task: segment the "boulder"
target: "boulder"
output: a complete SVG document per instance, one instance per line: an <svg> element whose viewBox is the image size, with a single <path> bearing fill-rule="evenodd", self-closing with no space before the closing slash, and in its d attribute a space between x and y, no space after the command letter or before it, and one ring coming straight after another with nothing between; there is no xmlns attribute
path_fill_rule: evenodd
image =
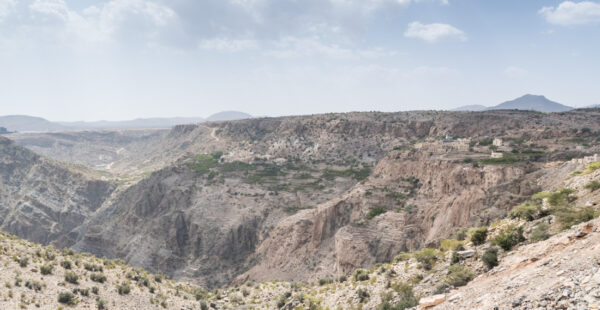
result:
<svg viewBox="0 0 600 310"><path fill-rule="evenodd" d="M457 252L458 256L463 259L469 258L474 256L476 252L475 250L463 250L465 251L461 251Z"/></svg>
<svg viewBox="0 0 600 310"><path fill-rule="evenodd" d="M435 306L445 301L446 299L446 295L444 294L437 294L439 295L428 296L430 297L421 298L420 302L419 303L419 309L427 309L427 308Z"/></svg>

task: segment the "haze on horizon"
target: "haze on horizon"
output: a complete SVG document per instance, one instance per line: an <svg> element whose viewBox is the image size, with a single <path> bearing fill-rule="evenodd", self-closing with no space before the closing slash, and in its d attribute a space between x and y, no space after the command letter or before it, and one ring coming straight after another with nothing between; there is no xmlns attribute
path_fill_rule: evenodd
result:
<svg viewBox="0 0 600 310"><path fill-rule="evenodd" d="M390 0L311 0L307 1L277 0L0 0L0 115L21 114L38 116L55 121L125 120L138 118L207 116L223 110L239 110L255 115L271 116L354 111L391 111L425 109L450 109L458 106L480 104L490 106L529 93L540 94L565 105L581 107L600 103L598 88L600 65L597 55L600 45L600 1L530 1Z"/></svg>

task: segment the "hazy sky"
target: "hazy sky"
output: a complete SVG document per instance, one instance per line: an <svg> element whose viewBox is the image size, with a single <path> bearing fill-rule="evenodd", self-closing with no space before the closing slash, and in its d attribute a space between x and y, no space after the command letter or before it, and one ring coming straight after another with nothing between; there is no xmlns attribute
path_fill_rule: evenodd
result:
<svg viewBox="0 0 600 310"><path fill-rule="evenodd" d="M583 106L600 103L600 1L574 1L504 0L500 1L444 0L42 0L0 0L0 114L29 114L56 120L114 120L161 116L205 116L223 110L240 110L256 115L283 115L345 111L443 109L469 104L493 105L528 93L541 94L566 105Z"/></svg>

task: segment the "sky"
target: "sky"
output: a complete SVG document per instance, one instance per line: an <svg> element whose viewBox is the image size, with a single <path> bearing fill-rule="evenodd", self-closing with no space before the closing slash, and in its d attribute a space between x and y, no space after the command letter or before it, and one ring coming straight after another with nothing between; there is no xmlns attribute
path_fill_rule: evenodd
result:
<svg viewBox="0 0 600 310"><path fill-rule="evenodd" d="M0 0L0 115L21 114L39 116L56 121L124 120L143 117L206 116L224 110L236 110L262 116L271 116L356 111L396 111L452 108L470 104L494 105L527 93L542 94L554 101L577 107L600 103L600 1L568 1L514 0L492 1L452 0L76 0Z"/></svg>

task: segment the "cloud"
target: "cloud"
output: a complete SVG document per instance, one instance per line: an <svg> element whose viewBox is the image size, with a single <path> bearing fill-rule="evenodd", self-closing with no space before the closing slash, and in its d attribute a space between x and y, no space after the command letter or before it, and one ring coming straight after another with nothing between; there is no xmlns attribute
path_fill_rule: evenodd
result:
<svg viewBox="0 0 600 310"><path fill-rule="evenodd" d="M367 49L360 49L349 47L344 47L334 43L326 43L318 37L294 37L290 36L277 41L273 45L273 47L267 47L266 55L278 58L313 57L326 57L336 59L378 58L382 57L393 56L396 52L378 47Z"/></svg>
<svg viewBox="0 0 600 310"><path fill-rule="evenodd" d="M255 40L245 39L240 40L221 38L216 38L214 39L204 40L200 42L199 46L201 49L218 51L219 52L225 52L230 53L244 51L253 49L257 48L258 44Z"/></svg>
<svg viewBox="0 0 600 310"><path fill-rule="evenodd" d="M16 0L0 0L0 22L2 22L13 10L16 4Z"/></svg>
<svg viewBox="0 0 600 310"><path fill-rule="evenodd" d="M562 25L580 25L600 22L600 3L585 1L580 2L564 1L556 7L544 7L537 12L545 17L546 21L553 24Z"/></svg>
<svg viewBox="0 0 600 310"><path fill-rule="evenodd" d="M508 66L504 71L504 73L507 77L515 79L521 78L525 77L528 73L528 71L522 68L515 66Z"/></svg>
<svg viewBox="0 0 600 310"><path fill-rule="evenodd" d="M434 43L446 39L454 39L466 42L467 38L464 32L448 24L436 23L428 24L424 24L415 21L409 24L407 29L404 34L404 37L421 39L425 41L430 43Z"/></svg>

